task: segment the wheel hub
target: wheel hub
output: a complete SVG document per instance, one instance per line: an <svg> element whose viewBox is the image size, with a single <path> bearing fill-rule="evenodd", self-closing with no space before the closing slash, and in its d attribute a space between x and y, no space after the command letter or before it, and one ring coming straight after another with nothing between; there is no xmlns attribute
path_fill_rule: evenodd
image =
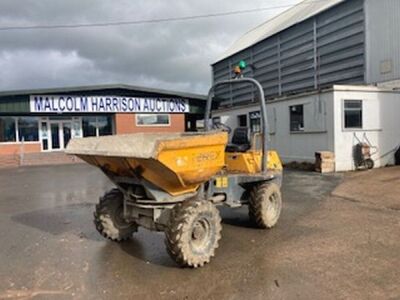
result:
<svg viewBox="0 0 400 300"><path fill-rule="evenodd" d="M199 220L198 220L194 223L192 232L191 237L191 243L193 247L197 250L200 250L207 246L208 240L210 236L210 226L209 222L205 219L201 219Z"/></svg>
<svg viewBox="0 0 400 300"><path fill-rule="evenodd" d="M267 209L267 213L269 216L270 217L274 217L277 213L278 209L278 205L279 205L275 194L271 194L269 198L269 203Z"/></svg>
<svg viewBox="0 0 400 300"><path fill-rule="evenodd" d="M130 224L125 221L123 208L122 204L117 210L115 214L115 220L114 220L116 224L119 228L125 228L130 226Z"/></svg>

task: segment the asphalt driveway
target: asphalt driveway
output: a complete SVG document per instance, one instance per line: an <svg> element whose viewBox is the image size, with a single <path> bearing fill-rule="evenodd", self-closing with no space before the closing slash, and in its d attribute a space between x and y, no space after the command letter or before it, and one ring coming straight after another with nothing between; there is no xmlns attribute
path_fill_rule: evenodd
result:
<svg viewBox="0 0 400 300"><path fill-rule="evenodd" d="M367 201L370 192L360 198L356 188L379 176L386 176L390 183L384 188L389 191L391 185L400 186L400 168L389 169L392 175L381 174L379 170L354 176L342 175L321 175L313 173L285 171L283 193L284 201L283 214L277 227L269 231L252 228L248 221L246 208L234 210L222 209L223 223L223 237L215 259L204 268L195 270L178 268L169 258L164 248L163 234L140 230L134 239L118 245L103 239L95 230L92 220L93 207L99 196L113 186L97 169L82 164L76 165L22 168L0 171L0 299L238 299L400 299L400 224L399 197L389 196L387 201Z"/></svg>

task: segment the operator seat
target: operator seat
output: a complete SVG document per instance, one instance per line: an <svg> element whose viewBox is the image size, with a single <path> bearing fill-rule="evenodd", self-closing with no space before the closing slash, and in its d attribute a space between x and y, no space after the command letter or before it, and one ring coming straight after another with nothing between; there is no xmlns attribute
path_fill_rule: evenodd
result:
<svg viewBox="0 0 400 300"><path fill-rule="evenodd" d="M245 152L251 148L250 139L250 131L248 127L239 127L234 130L233 136L231 142L231 144L228 144L225 151L230 153L235 152Z"/></svg>

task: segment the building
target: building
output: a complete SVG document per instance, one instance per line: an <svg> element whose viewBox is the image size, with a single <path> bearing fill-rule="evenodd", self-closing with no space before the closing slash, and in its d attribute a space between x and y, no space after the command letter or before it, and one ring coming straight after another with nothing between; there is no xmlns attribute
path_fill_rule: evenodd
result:
<svg viewBox="0 0 400 300"><path fill-rule="evenodd" d="M124 85L103 85L95 86L3 92L0 93L0 166L26 165L59 162L69 162L75 160L62 153L71 138L142 132L179 132L196 130L196 121L203 118L205 102L205 96L178 92Z"/></svg>
<svg viewBox="0 0 400 300"><path fill-rule="evenodd" d="M279 151L284 162L299 161L313 162L315 151L330 151L336 154L336 171L354 170L354 146L361 141L376 146L377 150L373 157L376 166L383 166L394 162L394 154L400 143L400 119L394 111L400 109L400 95L398 90L400 75L400 25L398 17L400 13L400 0L332 0L318 1L306 0L245 34L212 65L214 82L232 77L232 69L242 59L252 66L245 71L244 76L256 78L262 84L266 97L269 121L271 146ZM213 114L232 127L249 126L254 131L258 131L259 113L255 105L256 98L255 91L248 85L220 87L215 93L221 104Z"/></svg>

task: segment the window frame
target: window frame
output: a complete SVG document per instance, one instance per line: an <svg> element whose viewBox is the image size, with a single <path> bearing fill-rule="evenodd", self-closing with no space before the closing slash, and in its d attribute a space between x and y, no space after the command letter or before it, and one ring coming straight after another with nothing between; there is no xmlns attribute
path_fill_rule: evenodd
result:
<svg viewBox="0 0 400 300"><path fill-rule="evenodd" d="M135 114L135 125L138 127L170 127L171 125L171 114ZM168 119L168 124L138 124L138 116L142 116L141 115L149 116L154 115L167 115Z"/></svg>
<svg viewBox="0 0 400 300"><path fill-rule="evenodd" d="M364 101L361 99L343 99L342 104L342 130L345 131L353 131L364 130ZM360 127L346 127L346 110L355 111L359 109L349 108L351 109L346 109L346 103L347 101L356 102L360 102L361 106L360 110L361 114L361 119L360 117L361 125Z"/></svg>
<svg viewBox="0 0 400 300"><path fill-rule="evenodd" d="M249 126L248 118L248 114L241 114L237 115L237 121L238 127L247 127ZM244 119L246 124L243 126L240 123L242 117Z"/></svg>
<svg viewBox="0 0 400 300"><path fill-rule="evenodd" d="M107 136L114 135L114 128L113 123L114 125L113 116L111 115L97 115L96 118L96 133L98 137L101 136ZM101 118L105 118L111 122L110 125L111 125L110 127L111 133L109 134L100 134L100 131L101 129L99 124L102 122L98 120Z"/></svg>
<svg viewBox="0 0 400 300"><path fill-rule="evenodd" d="M28 115L29 116L1 116L4 117L9 117L13 119L14 119L15 125L15 141L11 141L3 142L0 141L0 145L4 145L21 144L21 143L28 144L34 144L41 143L40 130L40 117L37 117L38 129L38 141L22 141L19 134L19 118L30 117L35 117L36 119L36 116L32 116Z"/></svg>
<svg viewBox="0 0 400 300"><path fill-rule="evenodd" d="M82 116L81 121L82 136L83 138L90 137L99 137L99 132L98 127L97 116L93 116L87 115L89 116ZM86 135L85 137L84 120L86 118L94 118L95 130L95 135Z"/></svg>
<svg viewBox="0 0 400 300"><path fill-rule="evenodd" d="M262 131L262 126L261 111L259 110L255 110L257 111L252 111L248 113L249 125L249 126L251 133L261 133ZM253 130L254 126L258 126L257 125L259 126L259 130ZM255 117L251 117L255 115L257 116Z"/></svg>
<svg viewBox="0 0 400 300"><path fill-rule="evenodd" d="M14 133L15 141L0 141L0 144L3 145L10 144L14 144L19 142L18 137L18 126L17 117L9 116L1 116L1 118L10 118L14 120Z"/></svg>
<svg viewBox="0 0 400 300"><path fill-rule="evenodd" d="M303 103L301 104L289 105L289 129L290 133L301 133L306 132L305 129L305 113L304 115L305 110L305 108L304 110L305 104ZM292 123L292 108L295 107L302 107L302 128L301 126L299 130L293 130Z"/></svg>
<svg viewBox="0 0 400 300"><path fill-rule="evenodd" d="M33 116L29 115L30 116L23 116L15 117L16 122L16 126L17 142L20 143L39 143L41 142L40 129L40 125L41 125L40 121L40 117ZM22 141L20 135L20 128L19 119L22 118L32 118L36 119L37 127L37 136L38 140L36 141Z"/></svg>
<svg viewBox="0 0 400 300"><path fill-rule="evenodd" d="M87 115L89 116L82 116L80 121L81 131L81 136L79 137L93 137L108 136L113 135L115 134L114 125L114 119L112 115L97 115L93 116ZM111 134L107 135L100 135L99 118L102 117L109 117L111 122ZM95 135L85 136L84 133L84 118L87 118L85 117L90 117L95 118ZM74 121L75 120L71 121L74 122Z"/></svg>

